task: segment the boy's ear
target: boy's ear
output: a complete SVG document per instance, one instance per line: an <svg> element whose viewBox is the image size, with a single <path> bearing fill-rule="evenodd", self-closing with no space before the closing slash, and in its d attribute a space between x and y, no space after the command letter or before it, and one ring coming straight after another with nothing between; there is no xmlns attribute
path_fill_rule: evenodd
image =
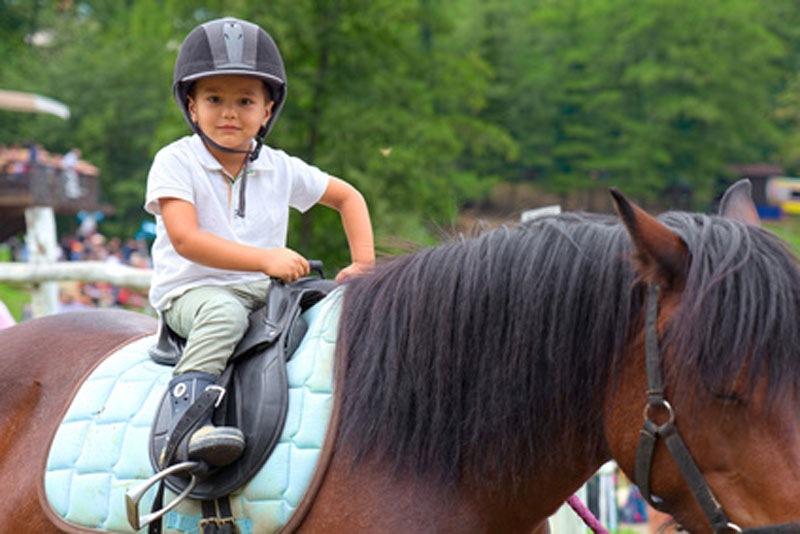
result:
<svg viewBox="0 0 800 534"><path fill-rule="evenodd" d="M267 104L264 119L262 123L262 126L264 126L271 116L272 110L274 105L274 101L270 100Z"/></svg>
<svg viewBox="0 0 800 534"><path fill-rule="evenodd" d="M197 122L197 118L195 106L195 101L194 101L192 96L187 94L187 108L190 114L191 118L193 122Z"/></svg>
<svg viewBox="0 0 800 534"><path fill-rule="evenodd" d="M610 189L616 209L626 228L633 242L635 250L634 257L635 269L643 280L657 282L665 288L682 289L688 270L690 257L687 247L680 237L660 222L630 201L615 188Z"/></svg>

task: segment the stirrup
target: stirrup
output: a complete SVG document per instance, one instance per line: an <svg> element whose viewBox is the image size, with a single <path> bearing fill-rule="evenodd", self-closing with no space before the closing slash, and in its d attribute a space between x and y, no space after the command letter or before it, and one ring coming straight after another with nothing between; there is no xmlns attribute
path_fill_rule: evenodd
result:
<svg viewBox="0 0 800 534"><path fill-rule="evenodd" d="M127 491L125 495L127 518L134 531L138 531L152 522L160 518L187 498L198 482L198 477L193 473L194 469L200 466L202 462L189 461L174 464L155 474L148 479ZM161 509L143 516L139 515L139 503L149 489L167 477L182 472L188 472L191 477L189 484L173 501Z"/></svg>

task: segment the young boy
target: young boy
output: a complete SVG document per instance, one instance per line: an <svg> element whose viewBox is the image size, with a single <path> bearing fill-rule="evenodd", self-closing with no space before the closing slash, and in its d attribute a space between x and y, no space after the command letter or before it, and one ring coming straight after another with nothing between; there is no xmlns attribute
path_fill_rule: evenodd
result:
<svg viewBox="0 0 800 534"><path fill-rule="evenodd" d="M373 236L367 206L359 192L348 184L278 150L261 145L285 102L286 86L282 57L270 36L258 25L231 18L210 21L192 30L182 44L175 67L173 85L175 99L195 133L159 150L148 175L145 209L156 216L157 234L152 250L155 272L150 292L151 302L171 329L188 340L169 385L172 404L172 427L203 391L213 387L247 326L249 312L264 303L271 276L289 283L309 273L309 264L301 255L285 247L289 206L304 211L317 203L339 210L350 247L352 264L338 274L337 281L370 268L374 260ZM244 448L244 436L237 427L214 427L209 420L188 437L188 457L219 467L237 460Z"/></svg>

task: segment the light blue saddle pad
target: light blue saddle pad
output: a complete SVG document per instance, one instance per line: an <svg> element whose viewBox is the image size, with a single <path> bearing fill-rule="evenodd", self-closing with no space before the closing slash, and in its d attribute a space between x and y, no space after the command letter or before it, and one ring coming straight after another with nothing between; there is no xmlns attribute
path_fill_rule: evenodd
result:
<svg viewBox="0 0 800 534"><path fill-rule="evenodd" d="M148 453L148 440L154 415L171 375L172 368L154 363L147 354L147 349L156 341L153 335L129 343L104 360L91 374L74 397L52 442L45 474L46 495L52 510L67 522L101 532L134 532L127 520L124 497L127 490L153 475ZM342 291L337 290L303 314L310 328L287 367L290 392L287 421L281 437L272 455L256 476L231 496L231 506L241 532L263 534L275 532L286 523L302 497L313 474L329 422L332 405L332 376L335 342ZM200 501L186 500L164 517L164 533L199 533L198 522L202 516ZM141 500L140 513L148 513L155 493L154 488ZM176 496L168 491L165 504Z"/></svg>

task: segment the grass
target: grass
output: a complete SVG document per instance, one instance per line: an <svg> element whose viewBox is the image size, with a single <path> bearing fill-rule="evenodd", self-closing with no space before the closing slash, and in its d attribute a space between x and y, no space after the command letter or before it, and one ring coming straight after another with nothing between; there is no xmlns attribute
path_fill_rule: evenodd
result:
<svg viewBox="0 0 800 534"><path fill-rule="evenodd" d="M763 227L769 230L782 238L790 244L793 252L797 255L800 254L800 217L788 215L779 221L766 221L762 223Z"/></svg>
<svg viewBox="0 0 800 534"><path fill-rule="evenodd" d="M0 299L7 307L16 321L18 322L22 320L24 306L31 303L31 296L29 291L18 286L4 283L0 283Z"/></svg>

